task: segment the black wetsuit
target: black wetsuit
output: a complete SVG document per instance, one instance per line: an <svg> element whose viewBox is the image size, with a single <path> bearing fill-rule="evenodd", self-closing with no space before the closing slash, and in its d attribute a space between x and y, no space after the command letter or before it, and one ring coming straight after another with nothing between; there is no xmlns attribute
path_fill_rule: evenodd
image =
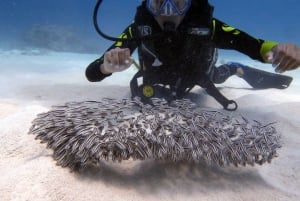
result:
<svg viewBox="0 0 300 201"><path fill-rule="evenodd" d="M140 42L133 41L117 42L112 45L108 50L117 47L130 49L131 53L138 47L139 58L140 64L145 73L143 75L145 80L150 84L160 84L174 86L180 81L177 91L181 92L198 84L202 86L199 82L208 76L210 80L215 83L220 83L226 80L226 78L235 73L235 69L226 68L226 65L216 68L214 64L216 49L231 49L236 50L249 56L253 59L258 60L263 62L262 53L263 44L268 42L261 39L257 39L252 37L246 33L230 26L217 19L211 17L212 10L209 4L208 7L194 8L192 6L175 32L166 32L161 29L158 24L145 7L145 3L138 7L134 22L124 30L120 37L129 39L144 36L154 36L153 39ZM100 72L100 64L103 63L103 56L90 64L86 70L86 77L90 82L100 81L111 74L105 75ZM154 65L158 60L161 65Z"/></svg>

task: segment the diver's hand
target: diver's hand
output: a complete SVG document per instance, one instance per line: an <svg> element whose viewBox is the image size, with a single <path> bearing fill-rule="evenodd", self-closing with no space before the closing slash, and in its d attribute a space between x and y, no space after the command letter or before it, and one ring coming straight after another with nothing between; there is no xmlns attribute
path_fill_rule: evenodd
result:
<svg viewBox="0 0 300 201"><path fill-rule="evenodd" d="M267 53L267 57L268 59L272 64L275 69L276 72L281 73L285 72L286 71L293 70L299 67L300 65L300 48L293 44L282 43L277 45L273 48L271 52Z"/></svg>
<svg viewBox="0 0 300 201"><path fill-rule="evenodd" d="M101 63L100 70L103 74L108 74L122 71L128 68L132 65L133 61L133 60L130 55L130 51L128 48L124 48L122 49L118 47L117 48L109 50L104 55L104 61L102 65Z"/></svg>

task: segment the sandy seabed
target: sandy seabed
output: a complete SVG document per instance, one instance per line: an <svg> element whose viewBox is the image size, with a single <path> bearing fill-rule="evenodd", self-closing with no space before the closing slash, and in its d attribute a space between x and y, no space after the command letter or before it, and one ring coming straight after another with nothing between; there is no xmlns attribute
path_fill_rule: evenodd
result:
<svg viewBox="0 0 300 201"><path fill-rule="evenodd" d="M88 83L84 77L84 69L91 57L73 57L66 60L66 56L62 58L55 55L25 55L14 52L13 56L23 57L24 67L41 66L48 68L61 65L62 67L73 65L74 69L48 73L40 72L36 74L22 71L18 74L12 75L11 71L4 71L1 76L0 105L0 196L3 201L13 200L46 201L62 200L67 201L87 201L91 200L128 201L190 200L229 201L261 201L272 200L285 201L289 200L294 201L300 200L300 117L300 76L296 77L290 87L284 90L271 89L265 90L253 90L239 78L232 77L220 87L222 93L238 102L240 108L233 114L267 122L277 122L276 127L282 134L283 146L278 152L278 156L270 164L242 167L215 167L204 164L156 162L151 160L143 161L136 161L128 160L121 163L103 162L100 167L90 167L80 172L71 172L70 169L57 166L51 155L52 151L46 148L46 144L41 144L31 135L27 134L33 120L37 114L48 111L52 105L64 103L70 101L99 100L104 97L119 98L129 97L128 82L117 76L109 78L104 83ZM202 94L202 106L222 109L213 99L198 89ZM1 69L4 65L17 68L20 63L14 63L5 53L1 53L2 60ZM58 62L53 64L53 58Z"/></svg>

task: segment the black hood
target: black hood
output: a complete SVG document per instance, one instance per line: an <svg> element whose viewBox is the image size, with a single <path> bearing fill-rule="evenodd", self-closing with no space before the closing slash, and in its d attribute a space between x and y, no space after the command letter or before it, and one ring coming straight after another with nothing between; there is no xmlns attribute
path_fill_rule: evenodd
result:
<svg viewBox="0 0 300 201"><path fill-rule="evenodd" d="M189 22L193 22L193 26L208 27L210 27L213 16L213 12L214 8L209 4L208 0L192 0L192 2L191 6L186 15L184 19L184 21ZM137 9L135 17L135 22L138 24L152 24L155 20L151 13L148 10L146 6L146 1L143 1L141 5L137 7Z"/></svg>

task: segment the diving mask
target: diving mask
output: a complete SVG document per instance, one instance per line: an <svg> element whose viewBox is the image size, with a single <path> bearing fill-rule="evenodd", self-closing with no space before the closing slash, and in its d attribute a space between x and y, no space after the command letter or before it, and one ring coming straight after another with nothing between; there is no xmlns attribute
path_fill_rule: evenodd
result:
<svg viewBox="0 0 300 201"><path fill-rule="evenodd" d="M180 15L184 15L190 7L191 5L191 0L147 0L147 9L155 16L169 16Z"/></svg>

